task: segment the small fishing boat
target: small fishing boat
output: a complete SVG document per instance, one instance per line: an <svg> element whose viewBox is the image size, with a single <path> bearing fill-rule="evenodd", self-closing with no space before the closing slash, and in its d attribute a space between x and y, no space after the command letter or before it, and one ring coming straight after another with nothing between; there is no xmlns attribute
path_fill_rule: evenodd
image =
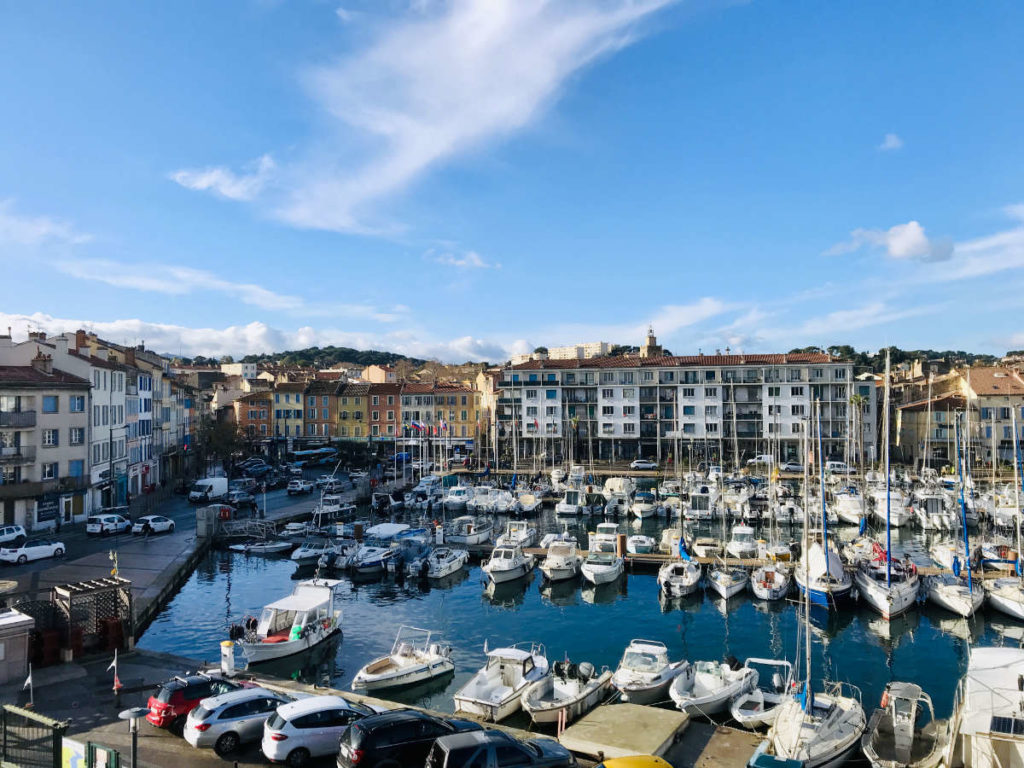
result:
<svg viewBox="0 0 1024 768"><path fill-rule="evenodd" d="M721 557L724 552L724 548L720 539L714 537L702 536L695 539L693 545L694 554L699 557L710 558Z"/></svg>
<svg viewBox="0 0 1024 768"><path fill-rule="evenodd" d="M699 485L690 492L687 505L683 509L683 514L686 519L690 520L709 521L714 519L717 513L717 504L719 496L718 490L712 485Z"/></svg>
<svg viewBox="0 0 1024 768"><path fill-rule="evenodd" d="M631 554L648 554L654 551L657 543L653 537L638 534L627 537L627 551Z"/></svg>
<svg viewBox="0 0 1024 768"><path fill-rule="evenodd" d="M722 598L728 599L743 591L749 582L748 572L741 566L729 566L723 560L718 560L707 572L706 581L707 585Z"/></svg>
<svg viewBox="0 0 1024 768"><path fill-rule="evenodd" d="M399 629L390 653L374 660L360 669L353 680L351 689L369 691L408 686L454 673L454 664L451 658L451 648L434 641L432 631L403 625Z"/></svg>
<svg viewBox="0 0 1024 768"><path fill-rule="evenodd" d="M431 579L442 579L459 571L466 565L469 559L468 551L446 547L438 547L431 550L426 555L409 561L406 565L406 572L407 576Z"/></svg>
<svg viewBox="0 0 1024 768"><path fill-rule="evenodd" d="M777 522L783 524L802 523L804 519L804 514L802 509L793 498L784 498L778 503L774 510L774 517Z"/></svg>
<svg viewBox="0 0 1024 768"><path fill-rule="evenodd" d="M577 664L567 661L552 663L552 673L530 684L522 695L522 707L534 723L570 723L589 711L608 696L612 682L612 673L605 668L599 675L589 661Z"/></svg>
<svg viewBox="0 0 1024 768"><path fill-rule="evenodd" d="M588 551L595 552L593 551L613 552L617 551L619 530L618 524L609 522L600 523L596 526L597 530L588 534Z"/></svg>
<svg viewBox="0 0 1024 768"><path fill-rule="evenodd" d="M229 551L240 552L249 555L282 555L287 554L292 550L295 545L293 542L280 539L253 539L229 545Z"/></svg>
<svg viewBox="0 0 1024 768"><path fill-rule="evenodd" d="M583 514L583 509L585 502L585 494L581 489L575 488L570 488L565 491L564 496L555 504L555 512L556 516L575 516Z"/></svg>
<svg viewBox="0 0 1024 768"><path fill-rule="evenodd" d="M734 720L744 728L755 729L771 725L774 721L778 706L788 697L792 695L793 677L792 665L789 661L763 658L748 658L744 666L756 669L758 673L758 682L753 688L734 697L729 704L730 713Z"/></svg>
<svg viewBox="0 0 1024 768"><path fill-rule="evenodd" d="M298 581L290 595L275 601L264 607L258 620L254 618L248 619L241 625L232 625L228 636L237 643L250 664L277 659L307 650L341 631L342 612L336 591L341 581L324 579Z"/></svg>
<svg viewBox="0 0 1024 768"><path fill-rule="evenodd" d="M756 597L762 600L774 601L785 598L790 590L792 578L790 570L786 567L773 562L759 567L752 572L750 580L751 589Z"/></svg>
<svg viewBox="0 0 1024 768"><path fill-rule="evenodd" d="M489 542L493 532L493 524L485 518L478 518L471 515L456 517L444 529L444 539L447 543L466 545L474 545Z"/></svg>
<svg viewBox="0 0 1024 768"><path fill-rule="evenodd" d="M291 553L291 559L299 565L307 565L321 562L321 558L325 558L330 566L342 568L347 566L351 557L358 550L358 543L354 540L309 539Z"/></svg>
<svg viewBox="0 0 1024 768"><path fill-rule="evenodd" d="M659 586L666 595L672 597L681 597L691 594L697 590L700 584L701 576L701 567L689 559L681 559L665 563L659 569L657 578Z"/></svg>
<svg viewBox="0 0 1024 768"><path fill-rule="evenodd" d="M523 553L522 548L518 546L497 545L493 550L490 558L481 563L481 570L486 574L490 581L496 584L511 581L520 578L530 572L534 565L534 557Z"/></svg>
<svg viewBox="0 0 1024 768"><path fill-rule="evenodd" d="M524 548L528 547L534 544L536 540L536 529L530 525L528 521L520 520L510 520L507 524L506 531L496 541L496 546L516 546Z"/></svg>
<svg viewBox="0 0 1024 768"><path fill-rule="evenodd" d="M443 506L446 510L457 511L464 510L468 500L473 496L472 487L460 485L456 485L449 488L443 499Z"/></svg>
<svg viewBox="0 0 1024 768"><path fill-rule="evenodd" d="M997 610L1020 620L1024 620L1024 583L1020 578L1012 576L986 581L985 586L988 603Z"/></svg>
<svg viewBox="0 0 1024 768"><path fill-rule="evenodd" d="M752 527L745 525L737 525L732 528L732 536L726 547L727 554L738 559L747 559L757 557L757 543L755 539L755 532Z"/></svg>
<svg viewBox="0 0 1024 768"><path fill-rule="evenodd" d="M945 722L936 720L931 700L917 684L903 682L889 682L883 693L879 708L875 709L861 738L861 748L872 768L934 768L939 765L947 738ZM920 726L917 721L922 713L927 713L927 720Z"/></svg>
<svg viewBox="0 0 1024 768"><path fill-rule="evenodd" d="M966 618L974 614L983 603L985 596L985 591L981 584L974 585L973 589L961 578L952 574L940 574L923 578L922 586L928 601L935 604L944 609Z"/></svg>
<svg viewBox="0 0 1024 768"><path fill-rule="evenodd" d="M543 645L534 643L520 643L511 647L499 648L486 652L487 663L457 691L454 696L456 714L472 715L491 722L498 722L520 709L522 696L528 686L549 675L549 665Z"/></svg>
<svg viewBox="0 0 1024 768"><path fill-rule="evenodd" d="M521 515L530 515L535 513L541 505L541 499L531 491L523 490L516 493L513 511Z"/></svg>
<svg viewBox="0 0 1024 768"><path fill-rule="evenodd" d="M633 639L627 647L612 679L612 683L616 689L620 691L622 701L638 704L652 704L665 701L668 688L678 676L683 675L692 677L692 671L688 662L684 660L669 662L667 648L664 643L651 640Z"/></svg>
<svg viewBox="0 0 1024 768"><path fill-rule="evenodd" d="M655 495L648 491L638 491L634 496L633 502L630 507L631 513L638 518L645 519L654 516L657 510L657 503Z"/></svg>
<svg viewBox="0 0 1024 768"><path fill-rule="evenodd" d="M732 699L755 688L758 681L758 673L756 669L741 665L737 659L731 657L725 661L700 661L693 663L691 675L677 677L669 689L669 695L676 707L690 715L699 715L709 716L717 714L725 710Z"/></svg>
<svg viewBox="0 0 1024 768"><path fill-rule="evenodd" d="M555 540L548 545L546 557L539 567L547 581L561 581L576 578L580 572L583 558L578 552L576 542L572 540Z"/></svg>
<svg viewBox="0 0 1024 768"><path fill-rule="evenodd" d="M606 584L616 580L623 574L624 570L623 558L611 552L590 551L581 566L581 570L585 579L595 585Z"/></svg>

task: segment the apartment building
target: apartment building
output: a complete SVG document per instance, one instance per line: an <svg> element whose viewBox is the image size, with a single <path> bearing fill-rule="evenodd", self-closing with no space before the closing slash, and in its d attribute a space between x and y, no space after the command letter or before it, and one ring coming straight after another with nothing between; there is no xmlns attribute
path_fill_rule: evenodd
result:
<svg viewBox="0 0 1024 768"><path fill-rule="evenodd" d="M792 354L667 356L652 354L578 360L534 360L500 370L493 398L492 440L500 441L514 433L519 453L541 452L556 440L570 457L627 460L641 456L665 462L669 457L737 461L771 450L785 459L801 457L804 437L816 439L815 404L820 403L821 432L826 455L852 457L857 441L851 440L853 365L822 354ZM652 334L644 348L657 351ZM863 451L874 450L873 437L864 444ZM869 419L874 419L874 402L867 404Z"/></svg>
<svg viewBox="0 0 1024 768"><path fill-rule="evenodd" d="M402 387L394 383L370 383L369 388L368 424L371 439L386 439L391 440L396 437L402 417L401 395Z"/></svg>
<svg viewBox="0 0 1024 768"><path fill-rule="evenodd" d="M397 375L394 367L387 365L378 365L374 364L366 367L362 372L362 376L365 381L372 384L397 384Z"/></svg>
<svg viewBox="0 0 1024 768"><path fill-rule="evenodd" d="M253 392L241 396L233 402L235 422L241 435L247 440L252 443L269 440L273 435L273 396L271 392Z"/></svg>
<svg viewBox="0 0 1024 768"><path fill-rule="evenodd" d="M89 409L90 380L54 368L51 355L39 351L29 365L0 365L0 508L3 524L18 524L29 530L54 528L61 522L70 522L88 512Z"/></svg>
<svg viewBox="0 0 1024 768"><path fill-rule="evenodd" d="M273 416L274 422L273 433L276 438L292 438L301 437L304 432L304 394L307 384L300 382L283 382L275 385L273 393Z"/></svg>
<svg viewBox="0 0 1024 768"><path fill-rule="evenodd" d="M327 441L336 436L337 428L337 407L338 403L336 395L339 385L338 380L312 380L307 383L303 391L305 403L304 424L304 435L307 440L314 438Z"/></svg>
<svg viewBox="0 0 1024 768"><path fill-rule="evenodd" d="M341 383L337 391L337 414L338 418L336 435L343 440L355 439L364 440L370 435L369 402L369 397L371 385L362 383Z"/></svg>

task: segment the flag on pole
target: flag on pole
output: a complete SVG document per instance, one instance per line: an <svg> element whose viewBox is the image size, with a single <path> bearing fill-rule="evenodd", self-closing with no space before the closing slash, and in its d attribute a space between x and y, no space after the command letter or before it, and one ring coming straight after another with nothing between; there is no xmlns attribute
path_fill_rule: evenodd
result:
<svg viewBox="0 0 1024 768"><path fill-rule="evenodd" d="M31 663L29 666L29 672L27 677L23 685L23 690L29 688L33 686L33 677Z"/></svg>
<svg viewBox="0 0 1024 768"><path fill-rule="evenodd" d="M123 687L119 679L118 670L118 652L116 648L112 663L108 666L107 671L113 670L114 673L113 690L115 693Z"/></svg>

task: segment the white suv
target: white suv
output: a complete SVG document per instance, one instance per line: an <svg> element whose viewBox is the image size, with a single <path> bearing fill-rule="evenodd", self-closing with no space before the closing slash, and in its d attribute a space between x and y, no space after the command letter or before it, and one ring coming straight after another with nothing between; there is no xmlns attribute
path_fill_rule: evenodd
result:
<svg viewBox="0 0 1024 768"><path fill-rule="evenodd" d="M17 541L18 539L24 540L27 536L25 529L19 525L7 525L0 528L0 544Z"/></svg>
<svg viewBox="0 0 1024 768"><path fill-rule="evenodd" d="M265 756L273 762L285 762L293 768L299 768L307 764L311 758L337 754L341 735L352 722L380 711L358 703L351 702L339 696L314 696L280 706L264 725L261 749Z"/></svg>

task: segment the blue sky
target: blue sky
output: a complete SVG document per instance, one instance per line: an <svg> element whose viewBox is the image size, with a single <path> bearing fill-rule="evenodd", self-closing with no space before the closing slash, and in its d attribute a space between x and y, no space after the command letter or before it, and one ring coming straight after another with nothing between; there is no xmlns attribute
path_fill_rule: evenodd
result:
<svg viewBox="0 0 1024 768"><path fill-rule="evenodd" d="M751 352L845 343L872 350L888 345L1001 352L1024 346L1024 144L1024 62L1019 53L1024 6L1016 2L881 2L598 0L389 0L329 2L243 1L158 5L129 2L7 4L0 30L0 255L7 278L0 289L0 325L61 331L85 325L110 338L178 354L240 354L331 343L454 360L497 359L538 346L600 340L637 344L649 322L665 345L679 355L729 346Z"/></svg>

